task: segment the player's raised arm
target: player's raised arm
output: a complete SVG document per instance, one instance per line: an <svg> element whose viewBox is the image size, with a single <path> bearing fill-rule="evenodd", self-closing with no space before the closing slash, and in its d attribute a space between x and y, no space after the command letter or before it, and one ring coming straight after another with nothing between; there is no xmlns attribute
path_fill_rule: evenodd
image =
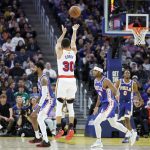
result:
<svg viewBox="0 0 150 150"><path fill-rule="evenodd" d="M62 51L62 49L61 45L62 41L64 38L67 31L67 27L66 29L62 24L62 33L60 37L58 38L55 49L56 49L56 54L57 54L60 52L58 51Z"/></svg>
<svg viewBox="0 0 150 150"><path fill-rule="evenodd" d="M71 40L71 49L75 51L76 52L77 52L76 43L76 37L77 31L80 25L78 24L76 24L72 26L73 32Z"/></svg>

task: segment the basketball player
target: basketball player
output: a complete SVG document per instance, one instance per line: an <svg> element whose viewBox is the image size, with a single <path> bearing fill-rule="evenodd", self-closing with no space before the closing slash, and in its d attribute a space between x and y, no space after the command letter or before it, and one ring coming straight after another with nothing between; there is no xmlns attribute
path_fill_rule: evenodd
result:
<svg viewBox="0 0 150 150"><path fill-rule="evenodd" d="M36 108L32 113L31 116L36 118L37 115L37 120L41 131L42 133L43 141L41 141L41 143L36 146L39 147L50 147L50 142L49 142L47 134L46 129L45 119L48 117L55 105L55 100L52 89L51 88L50 82L46 75L44 74L43 73L44 66L43 63L39 62L35 64L35 70L37 71L38 77L38 86L39 92L41 97L37 107ZM34 120L36 124L32 127L34 128L35 132L36 139L33 140L36 140L30 143L37 143L41 140L40 139L38 128L37 122Z"/></svg>
<svg viewBox="0 0 150 150"><path fill-rule="evenodd" d="M67 30L62 24L62 34L57 41L56 47L56 51L58 68L58 76L56 92L57 99L56 112L57 129L57 133L55 137L57 139L61 137L64 133L64 132L62 129L61 121L62 113L62 109L64 101L66 101L68 110L69 112L69 125L68 132L66 138L66 140L70 140L73 137L74 133L73 125L74 123L74 112L73 103L75 99L75 94L77 89L76 84L76 80L74 76L74 66L76 59L77 48L76 47L76 34L79 27L79 26L80 25L76 24L72 27L73 31L72 37L71 39L71 43L70 40L68 38L64 38L67 31Z"/></svg>
<svg viewBox="0 0 150 150"><path fill-rule="evenodd" d="M130 119L132 115L133 102L132 101L133 97L133 93L137 95L141 101L143 101L139 92L138 89L136 82L135 82L132 80L130 78L131 75L129 70L125 70L123 75L123 79L118 80L115 84L116 88L117 88L119 93L120 93L119 104L119 112L118 116L119 118L117 119L122 120L124 120L125 125L128 129L129 130L133 132L133 135L134 133L137 137L137 132L134 131L131 126ZM127 143L129 142L129 138L128 135L126 135L124 141L123 139L122 143Z"/></svg>
<svg viewBox="0 0 150 150"><path fill-rule="evenodd" d="M103 73L103 69L102 69L98 67L94 67L93 72L94 78L95 76L94 85L96 92L97 90L98 96L98 97L95 109L94 108L94 113L95 115L98 111L98 107L99 109L99 113L97 115L94 121L94 125L97 139L95 143L90 148L103 147L103 145L101 141L101 123L106 120L108 120L111 126L125 133L131 137L130 139L131 141L131 145L133 145L136 139L137 138L133 136L129 130L120 123L116 121L115 116L115 112L117 104L117 103L114 96L118 95L117 94L117 90L110 80L105 77L102 73ZM100 102L101 104L100 108L99 108Z"/></svg>

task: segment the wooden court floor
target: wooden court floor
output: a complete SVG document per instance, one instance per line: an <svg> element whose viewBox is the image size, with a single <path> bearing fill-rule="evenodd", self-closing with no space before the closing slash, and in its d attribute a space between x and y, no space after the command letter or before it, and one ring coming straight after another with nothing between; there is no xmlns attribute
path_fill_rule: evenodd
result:
<svg viewBox="0 0 150 150"><path fill-rule="evenodd" d="M68 142L63 138L59 139L61 140L56 141L53 139L51 139L51 147L49 148L36 148L35 144L32 144L28 143L28 140L32 138L18 137L0 137L0 150L35 150L39 149L41 150L45 149L54 150L91 150L90 146L95 140L94 138L90 138L81 136L75 136L72 140ZM104 145L103 149L98 148L96 149L91 149L94 150L150 150L150 138L144 139L146 138L140 138L140 140L136 142L137 143L133 146L132 147L128 144L122 144L121 141L123 139L117 138L105 138L103 139L102 140Z"/></svg>

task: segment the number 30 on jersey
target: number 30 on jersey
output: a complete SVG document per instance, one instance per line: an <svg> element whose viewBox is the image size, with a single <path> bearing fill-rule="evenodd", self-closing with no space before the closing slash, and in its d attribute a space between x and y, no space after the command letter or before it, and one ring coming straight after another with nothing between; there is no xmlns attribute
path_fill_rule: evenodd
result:
<svg viewBox="0 0 150 150"><path fill-rule="evenodd" d="M69 71L73 72L74 70L74 62L73 61L69 62L68 61L64 61L63 64L64 65L63 69L65 72Z"/></svg>

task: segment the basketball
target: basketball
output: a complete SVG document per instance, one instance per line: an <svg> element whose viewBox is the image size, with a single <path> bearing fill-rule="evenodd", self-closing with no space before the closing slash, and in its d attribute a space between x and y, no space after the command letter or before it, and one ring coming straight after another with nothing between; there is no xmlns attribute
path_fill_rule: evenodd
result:
<svg viewBox="0 0 150 150"><path fill-rule="evenodd" d="M73 18L78 18L81 14L81 12L80 7L76 6L72 6L69 10L69 15Z"/></svg>

